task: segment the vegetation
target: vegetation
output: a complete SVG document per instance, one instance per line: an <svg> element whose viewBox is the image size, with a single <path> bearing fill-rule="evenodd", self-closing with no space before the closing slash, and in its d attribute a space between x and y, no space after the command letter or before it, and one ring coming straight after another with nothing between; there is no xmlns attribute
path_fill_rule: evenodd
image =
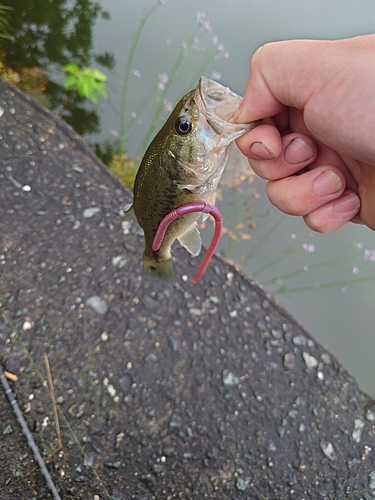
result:
<svg viewBox="0 0 375 500"><path fill-rule="evenodd" d="M99 117L95 109L87 109L84 104L86 96L81 96L78 89L72 102L72 91L65 88L60 68L73 62L81 68L91 68L96 61L105 67L112 68L115 62L112 53L93 54L93 27L99 16L109 20L108 14L101 8L99 0L73 0L69 2L65 0L3 0L6 11L18 13L11 17L9 30L12 36L0 39L0 48L1 76L17 86L53 110L63 107L63 117L69 123L82 135L100 131ZM100 93L100 85L94 89L94 94ZM70 106L64 106L68 101Z"/></svg>
<svg viewBox="0 0 375 500"><path fill-rule="evenodd" d="M0 38L1 38L13 41L15 39L14 38L10 33L9 17L11 12L14 10L12 7L0 4Z"/></svg>
<svg viewBox="0 0 375 500"><path fill-rule="evenodd" d="M107 80L107 76L102 73L99 69L87 67L80 68L76 63L69 63L69 64L62 66L62 70L68 73L64 81L64 88L67 90L76 90L80 96L89 99L95 103L99 102L101 96L107 97L105 83Z"/></svg>

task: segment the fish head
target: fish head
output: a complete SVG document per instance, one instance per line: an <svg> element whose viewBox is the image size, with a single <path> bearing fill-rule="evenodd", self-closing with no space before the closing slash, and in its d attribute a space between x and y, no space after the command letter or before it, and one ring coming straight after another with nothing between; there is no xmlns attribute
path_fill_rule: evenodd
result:
<svg viewBox="0 0 375 500"><path fill-rule="evenodd" d="M166 124L168 131L168 143L167 148L170 155L177 159L178 163L184 165L186 169L194 173L201 182L209 178L219 169L221 175L226 159L228 145L233 141L256 126L260 121L244 124L236 123L234 119L237 110L242 98L228 88L214 81L201 77L196 88L184 96L174 109Z"/></svg>
<svg viewBox="0 0 375 500"><path fill-rule="evenodd" d="M259 121L244 124L235 122L235 116L242 99L240 96L227 87L205 77L201 77L198 85L195 90L196 101L204 118L201 122L201 126L207 133L207 126L214 130L216 134L216 142L218 147L227 147L231 142L252 129L260 123Z"/></svg>

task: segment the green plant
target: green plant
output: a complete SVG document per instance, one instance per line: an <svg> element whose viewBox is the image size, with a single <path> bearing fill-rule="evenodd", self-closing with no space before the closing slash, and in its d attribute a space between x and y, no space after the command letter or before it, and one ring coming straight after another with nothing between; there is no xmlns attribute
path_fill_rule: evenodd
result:
<svg viewBox="0 0 375 500"><path fill-rule="evenodd" d="M62 70L67 73L63 85L66 90L74 90L81 96L89 99L95 103L99 102L101 96L107 98L105 83L107 80L107 76L98 69L89 67L80 67L74 63L70 63L62 66Z"/></svg>
<svg viewBox="0 0 375 500"><path fill-rule="evenodd" d="M14 10L12 7L0 4L0 38L2 38L13 41L14 37L9 33L9 16L10 12Z"/></svg>
<svg viewBox="0 0 375 500"><path fill-rule="evenodd" d="M120 153L126 153L126 144L129 139L129 133L133 125L147 106L147 121L150 125L144 136L137 153L132 155L136 157L141 156L155 133L165 118L165 112L170 113L173 107L172 102L167 98L171 87L180 71L183 72L183 62L187 61L186 66L190 63L189 53L193 53L195 58L194 65L197 69L192 73L191 68L185 68L185 88L181 89L180 94L185 93L193 87L210 62L221 57L229 58L229 53L224 46L213 33L213 29L204 12L196 13L195 23L186 41L180 45L175 61L168 73L164 72L159 73L159 80L156 85L152 81L149 95L145 97L137 109L129 112L128 103L133 100L130 95L129 85L131 74L136 78L141 78L141 72L133 67L133 63L142 32L147 22L156 9L165 4L165 0L158 0L156 4L151 5L139 22L131 44L126 62L122 85L120 111L119 141ZM199 44L204 37L208 38L207 51ZM221 75L215 71L214 79L220 79ZM172 44L171 40L167 39L167 45ZM146 105L152 103L151 107Z"/></svg>

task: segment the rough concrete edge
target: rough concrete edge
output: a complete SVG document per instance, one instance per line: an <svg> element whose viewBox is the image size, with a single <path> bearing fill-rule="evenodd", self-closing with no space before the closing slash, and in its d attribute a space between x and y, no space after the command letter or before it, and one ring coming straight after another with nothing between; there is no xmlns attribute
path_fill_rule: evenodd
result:
<svg viewBox="0 0 375 500"><path fill-rule="evenodd" d="M68 136L76 145L81 152L89 156L102 171L106 175L121 188L131 195L131 193L97 156L87 143L83 139L66 121L38 102L29 95L22 91L17 87L6 82L0 77L0 85L4 85L7 91L14 92L20 99L24 100L35 109L38 113L43 115L55 123L55 127Z"/></svg>

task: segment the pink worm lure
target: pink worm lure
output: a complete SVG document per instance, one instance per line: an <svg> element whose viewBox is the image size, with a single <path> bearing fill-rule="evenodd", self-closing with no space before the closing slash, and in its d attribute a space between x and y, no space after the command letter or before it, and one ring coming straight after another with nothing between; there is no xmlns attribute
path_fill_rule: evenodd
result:
<svg viewBox="0 0 375 500"><path fill-rule="evenodd" d="M177 208L172 211L163 218L159 225L154 238L152 247L153 251L159 250L164 238L166 232L170 224L179 217L190 213L197 212L206 213L212 216L215 221L215 231L210 245L193 279L193 283L197 283L203 275L215 250L220 239L223 223L222 215L216 207L206 202L192 202Z"/></svg>

